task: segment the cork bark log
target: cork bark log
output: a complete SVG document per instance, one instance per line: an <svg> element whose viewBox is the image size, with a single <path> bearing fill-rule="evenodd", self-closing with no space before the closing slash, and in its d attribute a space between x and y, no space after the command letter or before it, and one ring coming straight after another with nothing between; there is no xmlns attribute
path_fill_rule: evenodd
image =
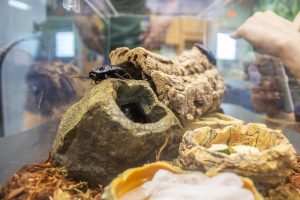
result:
<svg viewBox="0 0 300 200"><path fill-rule="evenodd" d="M185 52L178 56L170 59L146 50L140 47L131 50L125 47L118 48L110 53L111 64L120 66L127 70L134 79L144 79L150 82L160 101L166 104L176 115L180 120L182 124L186 124L189 121L193 120L205 113L213 112L218 110L225 90L225 85L223 79L216 68L200 50L195 46L189 51Z"/></svg>

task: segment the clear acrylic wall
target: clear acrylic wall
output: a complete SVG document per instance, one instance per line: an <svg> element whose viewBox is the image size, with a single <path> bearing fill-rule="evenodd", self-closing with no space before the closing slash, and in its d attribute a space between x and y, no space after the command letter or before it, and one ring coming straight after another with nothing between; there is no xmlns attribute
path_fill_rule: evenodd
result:
<svg viewBox="0 0 300 200"><path fill-rule="evenodd" d="M8 136L20 134L60 118L64 111L82 96L91 85L90 81L74 77L86 76L91 69L109 62L108 55L111 50L121 46L132 48L140 46L165 56L171 57L191 48L194 43L201 43L212 51L217 59L217 66L225 79L228 90L224 98L224 102L222 107L224 112L249 122L262 122L280 128L288 128L288 133L293 140L298 139L297 122L294 115L294 104L296 109L299 91L298 84L283 67L280 62L268 57L263 57L254 53L252 47L243 40L234 40L229 36L234 30L257 10L262 9L273 9L291 19L294 12L287 12L285 7L282 12L275 3L263 1L218 0L212 1L179 0L169 1L148 0L138 1L121 0L117 1L101 0L62 1L56 0L5 0L0 9L0 47L5 50L1 55L1 75L2 123L1 136ZM266 85L269 90L270 98L266 100L262 98L260 94L266 94ZM290 79L285 79L287 73Z"/></svg>

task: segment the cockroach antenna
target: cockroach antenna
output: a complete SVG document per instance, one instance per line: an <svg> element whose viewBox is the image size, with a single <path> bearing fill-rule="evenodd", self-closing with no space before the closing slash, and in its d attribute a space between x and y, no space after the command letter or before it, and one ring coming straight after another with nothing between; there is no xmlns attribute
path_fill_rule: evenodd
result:
<svg viewBox="0 0 300 200"><path fill-rule="evenodd" d="M87 79L91 79L89 77L79 76L77 77L71 77L74 78Z"/></svg>

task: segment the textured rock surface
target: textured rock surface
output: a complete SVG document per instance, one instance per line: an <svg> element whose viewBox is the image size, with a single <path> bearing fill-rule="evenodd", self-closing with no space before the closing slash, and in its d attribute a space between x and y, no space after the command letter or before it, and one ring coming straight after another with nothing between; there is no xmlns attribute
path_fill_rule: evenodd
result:
<svg viewBox="0 0 300 200"><path fill-rule="evenodd" d="M186 132L180 145L180 150L179 163L185 168L193 170L198 170L209 173L224 172L233 172L245 177L249 177L260 186L261 191L266 192L266 189L277 186L283 183L292 170L292 168L296 163L296 153L293 147L282 133L281 131L269 129L264 124L249 124L245 126L239 125L234 125L228 126L223 129L213 129L209 127L200 128L193 131ZM228 155L223 153L207 150L213 144L226 144L230 146L239 144L253 146L259 149L259 153L248 154Z"/></svg>
<svg viewBox="0 0 300 200"><path fill-rule="evenodd" d="M163 104L159 101L147 82L143 81L132 80L126 81L114 79L108 79L96 85L77 103L68 110L63 117L56 137L52 151L52 155L55 162L64 165L67 169L71 176L94 183L106 183L118 174L128 168L137 166L150 161L155 161L156 155L164 144L167 144L161 153L161 159L170 160L178 157L178 149L182 134L181 126L175 115Z"/></svg>
<svg viewBox="0 0 300 200"><path fill-rule="evenodd" d="M137 48L130 50L126 47L122 47L115 50L110 53L111 64L120 66L126 69L134 79L148 79L157 94L159 99L167 105L177 116L183 124L205 113L213 112L219 109L222 97L225 91L225 87L223 79L219 74L217 69L209 61L205 55L201 53L197 47L194 47L189 51L183 53L179 56L172 59L169 59L141 48Z"/></svg>

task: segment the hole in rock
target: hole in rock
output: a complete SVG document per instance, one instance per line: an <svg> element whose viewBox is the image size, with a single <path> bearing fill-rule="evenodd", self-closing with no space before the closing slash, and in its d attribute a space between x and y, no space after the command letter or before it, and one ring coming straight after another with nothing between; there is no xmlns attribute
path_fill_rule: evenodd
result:
<svg viewBox="0 0 300 200"><path fill-rule="evenodd" d="M118 105L121 111L125 114L127 118L136 123L143 123L141 124L150 123L155 123L157 122L167 115L166 109L158 105L155 100L151 91L142 85L139 85L130 87L125 84L120 86L117 90L116 104Z"/></svg>
<svg viewBox="0 0 300 200"><path fill-rule="evenodd" d="M142 112L137 103L130 103L123 105L119 106L123 113L131 120L136 123L149 123L150 121L148 120L146 115Z"/></svg>
<svg viewBox="0 0 300 200"><path fill-rule="evenodd" d="M194 102L194 106L198 108L201 108L203 106L203 102L200 100L195 100Z"/></svg>

